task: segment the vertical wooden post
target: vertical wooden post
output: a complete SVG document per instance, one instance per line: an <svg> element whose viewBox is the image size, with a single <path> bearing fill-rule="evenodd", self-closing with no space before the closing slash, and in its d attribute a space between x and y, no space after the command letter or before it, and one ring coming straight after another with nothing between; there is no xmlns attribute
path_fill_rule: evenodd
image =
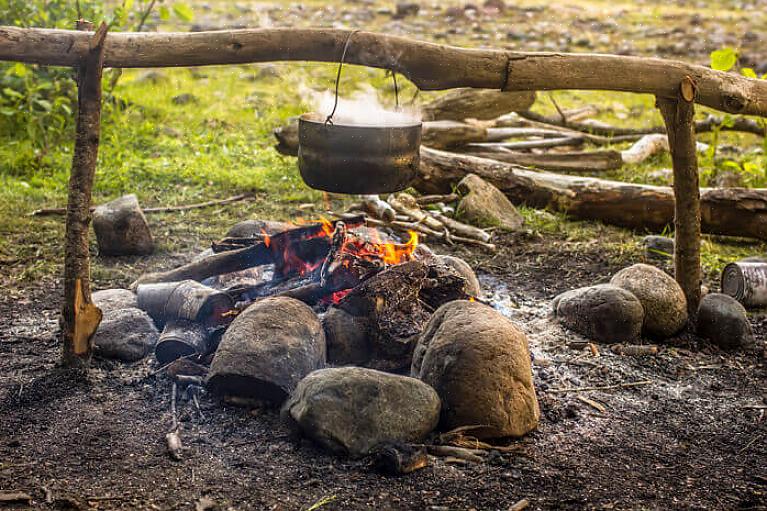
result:
<svg viewBox="0 0 767 511"><path fill-rule="evenodd" d="M101 310L92 303L90 285L89 234L91 197L99 144L102 88L101 84L104 55L104 43L108 28L103 22L91 39L88 54L77 69L78 103L75 146L69 183L66 224L64 276L64 302L60 319L63 345L63 362L65 366L87 368L92 355L92 338L102 318ZM92 30L93 24L80 20L77 24L78 30Z"/></svg>
<svg viewBox="0 0 767 511"><path fill-rule="evenodd" d="M691 77L687 76L681 82L677 98L672 99L657 97L657 105L664 119L669 141L673 165L675 205L675 277L685 293L690 316L695 318L701 297L701 279L700 256L701 222L699 181L694 124L694 100L697 92L695 83Z"/></svg>

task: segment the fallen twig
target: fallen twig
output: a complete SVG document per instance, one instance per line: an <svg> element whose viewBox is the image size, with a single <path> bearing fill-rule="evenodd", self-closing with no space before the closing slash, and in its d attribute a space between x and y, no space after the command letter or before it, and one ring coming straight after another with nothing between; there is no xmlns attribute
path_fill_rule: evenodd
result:
<svg viewBox="0 0 767 511"><path fill-rule="evenodd" d="M658 351L658 346L654 345L615 345L611 348L614 353L619 355L628 356L657 355Z"/></svg>
<svg viewBox="0 0 767 511"><path fill-rule="evenodd" d="M604 405L600 403L590 399L583 396L577 396L578 400L588 405L602 413L605 413L607 409Z"/></svg>
<svg viewBox="0 0 767 511"><path fill-rule="evenodd" d="M459 194L451 193L449 194L427 195L417 197L416 200L417 204L422 207L423 206L439 203L449 203L458 201L460 198Z"/></svg>
<svg viewBox="0 0 767 511"><path fill-rule="evenodd" d="M246 193L218 200L212 200L204 202L187 205L147 208L141 210L145 213L160 213L182 211L205 208L208 207L222 205L249 199L254 197L254 193ZM33 211L29 216L43 216L66 215L66 208L44 208ZM95 207L90 207L91 212L95 211Z"/></svg>
<svg viewBox="0 0 767 511"><path fill-rule="evenodd" d="M180 436L178 432L179 426L177 416L177 405L176 401L177 391L177 384L175 381L172 385L171 394L171 404L172 426L171 431L166 434L166 442L169 454L171 458L177 461L181 460L181 449L183 448Z"/></svg>
<svg viewBox="0 0 767 511"><path fill-rule="evenodd" d="M439 445L429 445L426 446L429 453L436 456L445 457L453 457L475 463L483 462L483 458L478 454L485 454L479 450L470 449L459 447Z"/></svg>
<svg viewBox="0 0 767 511"><path fill-rule="evenodd" d="M646 385L653 383L651 380L643 380L643 381L623 383L619 384L602 386L586 387L561 388L555 389L549 389L548 392L553 393L576 392L596 391L635 387Z"/></svg>

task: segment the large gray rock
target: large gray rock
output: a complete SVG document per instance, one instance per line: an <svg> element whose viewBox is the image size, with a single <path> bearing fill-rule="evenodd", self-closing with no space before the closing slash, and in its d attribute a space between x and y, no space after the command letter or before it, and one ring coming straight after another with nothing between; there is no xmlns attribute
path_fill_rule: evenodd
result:
<svg viewBox="0 0 767 511"><path fill-rule="evenodd" d="M540 416L540 412L532 380L530 356L526 335L508 319L490 307L477 302L453 301L440 307L434 314L420 338L415 350L411 374L433 387L442 400L441 425L448 430L463 426L485 426L470 432L479 438L519 437L536 428Z"/></svg>
<svg viewBox="0 0 767 511"><path fill-rule="evenodd" d="M93 213L93 225L99 248L99 253L103 255L144 255L151 254L154 249L154 243L148 223L134 194L124 196L105 204L98 206Z"/></svg>
<svg viewBox="0 0 767 511"><path fill-rule="evenodd" d="M420 442L437 426L440 413L440 400L435 390L417 379L364 368L346 367L318 370L304 378L286 403L283 410L298 426L302 432L330 451L353 456L366 455L382 442Z"/></svg>
<svg viewBox="0 0 767 511"><path fill-rule="evenodd" d="M470 224L481 227L499 227L505 230L512 231L519 230L524 223L524 219L507 197L498 189L478 176L470 173L462 179L458 186L459 192L464 195L458 205L456 212L457 216Z"/></svg>
<svg viewBox="0 0 767 511"><path fill-rule="evenodd" d="M612 285L598 285L568 291L556 297L553 302L554 314L563 325L592 340L604 343L614 343L636 341L641 333L644 317L644 309L637 297L625 290Z"/></svg>
<svg viewBox="0 0 767 511"><path fill-rule="evenodd" d="M437 255L435 257L438 262L447 266L457 271L461 276L465 278L467 283L465 290L470 296L477 297L481 295L481 287L475 272L467 262L460 258L448 255Z"/></svg>
<svg viewBox="0 0 767 511"><path fill-rule="evenodd" d="M643 244L648 257L656 259L667 259L673 257L675 249L675 240L666 236L648 235L643 238Z"/></svg>
<svg viewBox="0 0 767 511"><path fill-rule="evenodd" d="M92 298L93 303L105 313L109 311L131 308L138 308L137 296L131 291L127 289L107 289L94 292Z"/></svg>
<svg viewBox="0 0 767 511"><path fill-rule="evenodd" d="M284 297L274 297L258 301L243 311L232 323L223 336L210 367L208 385L216 392L227 396L257 400L280 404L293 391L300 380L311 372L324 366L326 355L325 336L319 319L309 306L295 299Z"/></svg>
<svg viewBox="0 0 767 511"><path fill-rule="evenodd" d="M339 366L348 365L362 366L371 360L373 353L369 330L370 326L368 318L363 316L356 316L336 307L331 307L324 316L322 322L326 337L327 351L327 359L330 364Z"/></svg>
<svg viewBox="0 0 767 511"><path fill-rule="evenodd" d="M150 316L145 312L137 308L125 308L114 310L106 310L93 340L96 355L100 357L116 359L128 362L132 362L142 359L152 351L159 337L159 332Z"/></svg>
<svg viewBox="0 0 767 511"><path fill-rule="evenodd" d="M662 339L670 337L680 332L687 323L688 318L686 298L679 284L670 276L658 268L645 264L636 264L618 272L611 280L611 284L629 291L637 297L644 307L645 315L643 330L648 335Z"/></svg>
<svg viewBox="0 0 767 511"><path fill-rule="evenodd" d="M701 301L698 313L697 326L698 335L722 348L731 349L753 346L755 341L751 325L747 316L746 309L735 299L727 295L716 293L712 293L705 296Z"/></svg>

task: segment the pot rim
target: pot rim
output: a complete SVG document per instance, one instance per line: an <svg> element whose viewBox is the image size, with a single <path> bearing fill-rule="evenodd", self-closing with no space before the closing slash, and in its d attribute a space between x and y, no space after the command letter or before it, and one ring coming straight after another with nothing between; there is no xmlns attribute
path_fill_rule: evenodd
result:
<svg viewBox="0 0 767 511"><path fill-rule="evenodd" d="M387 129L420 128L422 127L423 123L422 121L404 121L400 123L380 124L352 124L337 122L327 125L329 127L360 129L379 130ZM299 120L313 125L321 125L325 126L325 116L317 112L308 112L300 115Z"/></svg>

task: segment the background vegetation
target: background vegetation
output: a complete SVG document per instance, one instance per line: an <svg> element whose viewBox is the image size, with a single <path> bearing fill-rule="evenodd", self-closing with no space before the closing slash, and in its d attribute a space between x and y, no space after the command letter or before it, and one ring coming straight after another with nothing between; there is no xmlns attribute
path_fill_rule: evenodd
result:
<svg viewBox="0 0 767 511"><path fill-rule="evenodd" d="M274 152L272 130L293 116L312 108L305 91L331 89L336 67L328 64L289 63L190 69L136 70L104 73L105 96L101 149L93 200L98 204L126 193L136 193L143 206L180 204L228 196L248 190L257 191L257 200L223 208L151 216L150 220L164 258L180 259L202 249L234 222L251 217L273 218L318 217L327 207L319 193L304 186L292 160ZM75 90L71 69L4 63L0 65L0 283L11 290L31 281L59 277L63 219L28 217L34 208L64 206L73 140ZM278 15L243 3L220 2L124 1L0 0L0 25L69 28L78 17L109 22L111 30L188 30L193 23L207 29L242 21L249 26L269 24ZM745 186L767 186L764 142L756 137L722 132L701 137L713 147L700 160L704 185L726 172L739 174ZM637 253L640 234L591 223L566 221L562 216L524 209L530 231L567 243L602 243L609 254ZM600 108L599 120L621 126L648 126L662 123L650 96L575 91L554 93L555 101L564 108L594 104ZM279 12L282 24L303 25L329 24L342 17L352 2L309 0L302 11L291 4ZM763 244L707 237L703 249L707 269L712 276L731 258L765 252ZM477 39L478 29L457 30L438 19L415 25L413 37L443 40L449 35L451 44L494 46L491 40ZM93 272L101 284L124 283L150 263L145 257L98 260ZM663 155L605 176L628 181L667 184L668 175L658 170L670 167L670 159ZM345 70L343 88L347 93L366 83L378 90L383 101L392 101L391 83L382 70L350 67ZM668 17L687 11L677 6L654 3L652 12L626 14L630 26L657 27ZM712 65L749 74L753 68L739 65L738 50L720 47L720 53L710 55ZM376 13L377 7L391 8L390 2L375 2L372 17L348 23L375 30L391 20L390 14ZM548 94L539 95L536 111L556 113ZM548 37L543 31L517 43L521 50ZM579 51L614 50L615 41L609 40ZM584 9L618 8L610 3L583 1ZM532 0L522 2L534 16L539 6ZM415 96L414 86L405 83L403 97ZM415 101L426 101L438 93L421 93ZM734 152L730 146L746 146L746 152ZM516 41L510 33L501 35L504 41ZM695 9L714 18L714 11ZM510 27L500 17L498 27ZM497 32L496 27L485 27L484 32ZM336 206L345 199L333 198Z"/></svg>

